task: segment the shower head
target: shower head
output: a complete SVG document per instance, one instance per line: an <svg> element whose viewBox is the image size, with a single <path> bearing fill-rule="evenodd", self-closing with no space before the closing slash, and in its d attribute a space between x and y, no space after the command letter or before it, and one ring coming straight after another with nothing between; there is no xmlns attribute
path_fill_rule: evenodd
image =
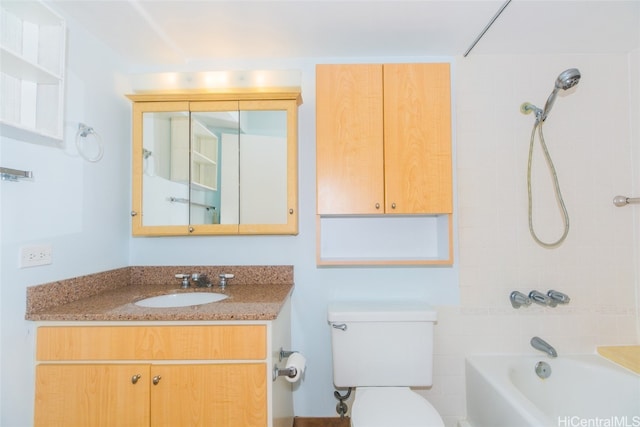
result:
<svg viewBox="0 0 640 427"><path fill-rule="evenodd" d="M566 90L576 85L579 81L581 77L579 70L575 68L571 68L566 70L560 74L556 80L555 87L560 89Z"/></svg>
<svg viewBox="0 0 640 427"><path fill-rule="evenodd" d="M545 121L555 101L555 99L560 89L565 90L569 89L576 85L579 81L581 77L579 70L575 68L571 68L564 71L560 74L556 80L554 88L546 103L542 113L541 120Z"/></svg>

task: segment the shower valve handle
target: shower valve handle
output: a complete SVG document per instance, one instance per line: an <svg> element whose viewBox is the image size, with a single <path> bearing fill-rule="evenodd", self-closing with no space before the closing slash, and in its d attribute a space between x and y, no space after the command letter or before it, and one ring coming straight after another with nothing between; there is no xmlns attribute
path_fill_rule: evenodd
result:
<svg viewBox="0 0 640 427"><path fill-rule="evenodd" d="M546 295L550 298L551 304L549 304L553 307L554 307L558 304L568 304L570 301L570 297L567 295L561 292L553 290L549 290Z"/></svg>

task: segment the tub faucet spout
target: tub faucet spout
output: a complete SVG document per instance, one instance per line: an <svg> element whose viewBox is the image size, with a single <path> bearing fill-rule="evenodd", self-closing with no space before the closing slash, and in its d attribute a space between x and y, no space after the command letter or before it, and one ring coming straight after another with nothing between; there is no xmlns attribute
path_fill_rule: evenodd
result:
<svg viewBox="0 0 640 427"><path fill-rule="evenodd" d="M557 357L557 353L556 351L552 346L542 339L536 336L531 339L530 343L532 347L538 350L542 351L546 353L551 357L553 358Z"/></svg>

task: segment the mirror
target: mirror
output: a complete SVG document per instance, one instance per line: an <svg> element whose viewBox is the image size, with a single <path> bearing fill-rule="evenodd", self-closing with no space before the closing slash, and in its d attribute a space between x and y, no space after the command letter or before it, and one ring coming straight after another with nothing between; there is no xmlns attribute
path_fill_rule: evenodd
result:
<svg viewBox="0 0 640 427"><path fill-rule="evenodd" d="M297 101L234 101L140 102L134 103L134 235L181 234L297 234Z"/></svg>

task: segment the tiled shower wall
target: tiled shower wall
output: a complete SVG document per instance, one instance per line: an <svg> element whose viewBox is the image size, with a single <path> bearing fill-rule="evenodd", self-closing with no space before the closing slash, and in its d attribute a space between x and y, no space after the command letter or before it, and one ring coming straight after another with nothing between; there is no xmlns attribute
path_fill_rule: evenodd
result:
<svg viewBox="0 0 640 427"><path fill-rule="evenodd" d="M528 343L532 336L538 335L553 345L560 355L571 353L593 353L597 345L638 344L637 255L638 208L615 208L611 199L618 194L631 195L637 188L638 135L637 60L630 70L630 54L612 55L470 56L459 60L456 67L456 134L459 247L461 306L438 307L439 317L436 332L433 388L424 392L451 427L466 413L464 391L464 357L472 353L535 353ZM578 86L558 97L542 130L555 166L570 218L570 232L565 242L556 249L545 249L537 245L529 235L527 215L527 159L534 116L520 113L520 106L525 100L542 108L560 72L573 66L580 69L582 78ZM562 221L537 137L533 165L534 223L539 236L545 241L553 241L562 234ZM554 288L571 296L570 305L553 308L534 306L512 309L508 297L514 289L527 294L533 288L542 292Z"/></svg>

